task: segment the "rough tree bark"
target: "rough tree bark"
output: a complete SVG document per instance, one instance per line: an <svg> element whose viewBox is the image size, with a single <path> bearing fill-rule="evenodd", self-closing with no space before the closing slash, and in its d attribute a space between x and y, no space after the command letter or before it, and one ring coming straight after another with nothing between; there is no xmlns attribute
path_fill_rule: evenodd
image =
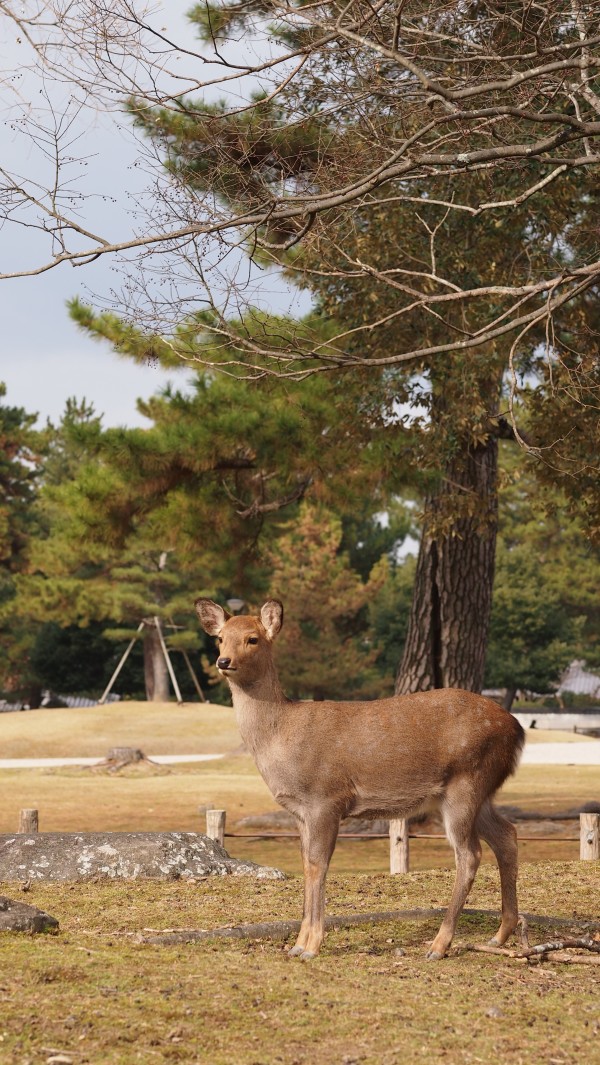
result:
<svg viewBox="0 0 600 1065"><path fill-rule="evenodd" d="M407 637L394 688L397 694L451 686L480 692L483 681L493 586L497 524L497 485L498 443L496 435L490 434L485 445L469 448L447 468L440 491L426 500L423 528ZM455 520L449 532L439 533L440 517L451 493L456 497L457 491L468 504L469 515Z"/></svg>
<svg viewBox="0 0 600 1065"><path fill-rule="evenodd" d="M159 635L153 619L149 619L144 631L144 675L147 701L165 702L169 700L169 681L167 667L160 642Z"/></svg>

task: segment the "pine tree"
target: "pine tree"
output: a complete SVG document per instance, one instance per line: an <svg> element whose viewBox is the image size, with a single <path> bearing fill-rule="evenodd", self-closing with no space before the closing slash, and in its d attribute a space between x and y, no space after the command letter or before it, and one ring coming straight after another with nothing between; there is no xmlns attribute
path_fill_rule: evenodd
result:
<svg viewBox="0 0 600 1065"><path fill-rule="evenodd" d="M35 521L30 508L35 495L35 487L39 472L40 457L39 453L40 439L33 429L37 415L27 413L23 408L10 406L0 402L0 565L5 573L15 572L21 564L25 545L30 537ZM6 396L6 386L0 382L0 401Z"/></svg>
<svg viewBox="0 0 600 1065"><path fill-rule="evenodd" d="M48 534L31 547L29 573L19 580L19 608L24 616L42 616L63 626L104 623L106 635L123 642L135 636L140 621L148 619L143 633L147 697L162 700L168 695L165 664L154 619L159 618L169 648L198 649L199 639L191 606L196 596L256 598L269 585L268 550L309 486L318 481L318 491L324 500L343 496L347 508L368 483L376 503L378 478L363 459L358 460L354 441L333 420L325 382L311 381L295 396L277 384L251 387L221 375L200 374L196 377L190 394L169 389L139 406L150 422L147 429L104 429L91 411L72 405L66 412L39 505ZM84 309L76 308L90 331L123 340L122 324L106 317L90 322ZM127 332L127 341L136 355L143 349L145 338ZM335 454L323 452L323 437L337 438Z"/></svg>
<svg viewBox="0 0 600 1065"><path fill-rule="evenodd" d="M600 663L600 606L597 593L600 576L600 552L589 541L579 520L567 516L564 495L554 487L541 487L531 471L524 471L504 446L502 460L501 514L490 636L486 667L486 685L506 688L505 704L509 709L517 689L546 693L558 682L561 672L573 658L585 658L592 666Z"/></svg>
<svg viewBox="0 0 600 1065"><path fill-rule="evenodd" d="M422 535L409 628L396 683L397 692L450 684L479 690L482 686L491 605L497 529L498 440L514 433L504 414L507 404L504 382L510 355L510 340L490 341L463 354L458 342L478 335L478 329L501 312L503 287L524 283L548 257L566 264L581 247L591 185L583 172L567 173L562 183L516 203L509 219L491 211L478 216L478 205L491 198L511 201L521 188L519 171L497 170L493 189L484 170L423 179L423 187L390 183L349 214L316 219L301 249L285 250L295 225L265 226L261 235L270 255L315 296L317 313L308 327L289 334L288 352L296 352L299 366L320 344L318 321L338 321L345 337L338 364L372 362L373 368L345 370L344 387L355 396L356 420L367 428L395 425L397 434L377 434L385 472L420 485L423 494ZM345 107L343 90L338 109L325 107L336 58L331 68L307 67L288 94L283 86L274 99L265 98L260 108L228 111L227 103L181 102L179 109L134 109L137 122L164 152L167 165L185 186L211 192L237 210L267 202L273 185L325 190L364 173L367 153L385 149L399 137L409 137L415 120L410 96L403 94L400 69L390 63L387 88L392 96L375 99L368 116L374 139L369 140L362 116ZM464 303L458 310L424 306L410 285L433 289L440 277L453 279L462 291L489 285L493 281L488 304L481 299L467 323ZM247 25L262 7L227 3L191 13L201 32L208 37ZM393 352L419 348L435 352L451 335L457 338L456 352L440 361L433 358L381 370L376 367ZM518 369L531 368L545 328L542 317L529 330L516 356ZM348 100L359 100L365 74L358 64L343 67ZM496 29L503 50L518 32L509 20ZM418 412L406 431L397 412L405 403ZM567 367L563 397L576 393L576 372ZM582 394L568 407L570 423L587 398ZM542 181L545 171L530 163L530 181ZM447 208L457 194L465 209L462 214ZM585 494L589 511L598 495L591 484ZM536 392L540 408L549 393L542 382ZM241 338L235 354L242 363L248 354ZM571 304L573 316L584 307L583 298ZM311 43L300 35L293 40L299 49ZM588 407L597 412L597 386ZM421 309L408 313L416 296Z"/></svg>
<svg viewBox="0 0 600 1065"><path fill-rule="evenodd" d="M15 609L17 576L25 567L26 551L33 536L39 531L37 517L34 506L41 464L42 439L34 428L37 416L3 402L6 392L4 384L0 383L0 691L23 695L27 698L35 698L36 677L30 663L30 654L34 633L28 626L19 623Z"/></svg>
<svg viewBox="0 0 600 1065"><path fill-rule="evenodd" d="M277 642L277 661L286 693L295 698L342 698L355 699L380 693L381 683L374 668L377 653L365 638L368 605L385 579L385 566L378 562L366 583L351 566L347 554L341 551L342 524L339 518L319 507L304 503L298 516L278 540L270 555L271 571L270 594L284 602L285 623Z"/></svg>

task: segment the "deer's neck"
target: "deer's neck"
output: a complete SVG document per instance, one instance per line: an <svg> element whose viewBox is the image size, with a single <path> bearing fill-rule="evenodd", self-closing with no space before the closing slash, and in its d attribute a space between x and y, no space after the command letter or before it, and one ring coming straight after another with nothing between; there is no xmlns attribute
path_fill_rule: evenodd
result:
<svg viewBox="0 0 600 1065"><path fill-rule="evenodd" d="M256 755L260 750L265 748L275 736L281 724L281 719L289 702L282 689L274 667L254 682L242 686L230 678L229 682L237 721L243 741L252 753Z"/></svg>

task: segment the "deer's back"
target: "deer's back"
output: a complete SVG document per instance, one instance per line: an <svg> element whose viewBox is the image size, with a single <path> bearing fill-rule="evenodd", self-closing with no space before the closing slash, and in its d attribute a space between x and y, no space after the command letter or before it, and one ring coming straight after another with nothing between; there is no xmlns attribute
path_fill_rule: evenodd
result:
<svg viewBox="0 0 600 1065"><path fill-rule="evenodd" d="M289 730L302 731L303 741L334 741L341 739L352 745L390 740L411 747L437 747L456 754L465 749L474 750L490 741L513 743L520 749L525 734L515 718L495 702L479 694L452 688L446 688L368 701L301 701L288 703L287 722Z"/></svg>
<svg viewBox="0 0 600 1065"><path fill-rule="evenodd" d="M479 787L489 796L515 769L524 738L523 729L513 716L491 700L459 689L441 689L365 702L287 702L280 732L258 763L272 791L285 806L285 796L292 793L302 802L335 794L343 813L366 811L389 812L408 811L442 795L450 778L476 775Z"/></svg>

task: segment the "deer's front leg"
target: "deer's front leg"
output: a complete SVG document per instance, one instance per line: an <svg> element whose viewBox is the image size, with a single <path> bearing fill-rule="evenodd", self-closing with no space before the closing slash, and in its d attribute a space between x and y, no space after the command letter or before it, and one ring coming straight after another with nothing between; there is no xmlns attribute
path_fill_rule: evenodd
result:
<svg viewBox="0 0 600 1065"><path fill-rule="evenodd" d="M339 826L339 816L330 810L329 811L307 812L299 823L300 836L304 875L304 907L302 924L296 943L289 953L290 956L298 956L305 960L312 958L319 952L324 936L325 881L331 857L336 843Z"/></svg>

